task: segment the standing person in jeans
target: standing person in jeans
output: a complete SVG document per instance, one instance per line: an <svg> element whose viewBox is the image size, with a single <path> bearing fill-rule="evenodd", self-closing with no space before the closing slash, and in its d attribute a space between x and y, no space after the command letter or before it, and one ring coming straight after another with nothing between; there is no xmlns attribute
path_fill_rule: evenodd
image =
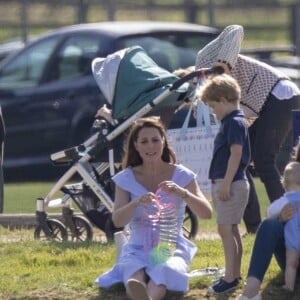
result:
<svg viewBox="0 0 300 300"><path fill-rule="evenodd" d="M242 243L238 226L241 220L248 201L249 187L245 172L250 160L250 149L248 129L244 115L239 106L241 92L236 80L229 75L223 74L207 79L200 92L200 99L211 107L221 123L220 128L214 142L213 155L209 171L209 177L212 181L211 193L217 216L218 231L222 241L225 257L225 276L209 287L208 291L215 294L222 294L236 288L239 284L241 276Z"/></svg>
<svg viewBox="0 0 300 300"><path fill-rule="evenodd" d="M248 119L254 121L249 128L252 158L256 172L264 184L270 203L283 195L284 191L280 178L280 173L277 166L277 157L281 148L292 128L292 115L291 111L294 109L300 109L300 92L297 86L285 75L269 65L252 58L239 54L244 34L242 25L230 25L225 28L217 38L208 44L202 49L198 53L196 61L196 69L215 66L222 66L226 72L233 76L237 81L241 88L241 107ZM244 219L248 232L256 232L257 228L261 221L258 199L250 172L247 173L250 186L250 195L247 207L244 215Z"/></svg>

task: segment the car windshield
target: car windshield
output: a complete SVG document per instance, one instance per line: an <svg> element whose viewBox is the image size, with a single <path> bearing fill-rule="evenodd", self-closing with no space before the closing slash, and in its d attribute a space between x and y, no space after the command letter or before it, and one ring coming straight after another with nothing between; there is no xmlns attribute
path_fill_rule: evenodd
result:
<svg viewBox="0 0 300 300"><path fill-rule="evenodd" d="M48 61L49 57L53 51L58 42L58 38L50 38L41 43L28 48L23 54L18 56L3 68L0 75L0 87L10 88L11 87L15 88L18 87L31 87L37 85L45 66Z"/></svg>
<svg viewBox="0 0 300 300"><path fill-rule="evenodd" d="M138 45L144 48L150 57L158 64L169 71L173 71L179 68L183 68L194 65L195 63L197 52L214 38L213 34L206 35L206 34L201 35L199 34L183 33L181 34L160 34L156 36L136 36L123 38L119 43L122 44L122 48Z"/></svg>

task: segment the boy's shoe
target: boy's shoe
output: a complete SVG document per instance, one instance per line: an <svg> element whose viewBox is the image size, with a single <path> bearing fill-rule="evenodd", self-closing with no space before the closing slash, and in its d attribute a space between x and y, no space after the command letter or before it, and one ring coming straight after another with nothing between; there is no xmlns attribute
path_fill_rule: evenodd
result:
<svg viewBox="0 0 300 300"><path fill-rule="evenodd" d="M221 276L221 277L213 279L212 282L213 286L214 285L219 282L219 281L224 279L224 276Z"/></svg>
<svg viewBox="0 0 300 300"><path fill-rule="evenodd" d="M208 288L208 292L215 294L222 294L230 291L236 288L239 284L239 279L237 278L235 279L231 282L227 282L222 278L219 280L214 284Z"/></svg>
<svg viewBox="0 0 300 300"><path fill-rule="evenodd" d="M247 298L249 297L243 295L239 295L236 299L237 300L261 300L261 297L258 293L257 295L251 298Z"/></svg>
<svg viewBox="0 0 300 300"><path fill-rule="evenodd" d="M127 282L127 288L128 296L133 300L151 300L151 299L147 292L147 288L145 283L135 279L129 279Z"/></svg>
<svg viewBox="0 0 300 300"><path fill-rule="evenodd" d="M213 279L212 281L213 285L220 281L222 279L224 279L224 276L221 276L221 277ZM239 282L243 280L243 278L241 277L237 277L239 278L236 278Z"/></svg>

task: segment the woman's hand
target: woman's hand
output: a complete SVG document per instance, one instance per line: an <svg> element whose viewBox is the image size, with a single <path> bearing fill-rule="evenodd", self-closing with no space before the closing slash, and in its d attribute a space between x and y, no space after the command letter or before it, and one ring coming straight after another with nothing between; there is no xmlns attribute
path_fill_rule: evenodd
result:
<svg viewBox="0 0 300 300"><path fill-rule="evenodd" d="M154 200L156 199L156 195L155 194L151 192L147 192L147 193L143 195L139 198L136 200L137 206L141 204L144 205L149 204Z"/></svg>
<svg viewBox="0 0 300 300"><path fill-rule="evenodd" d="M183 188L176 184L175 182L171 181L164 181L159 184L159 188L163 191L168 194L173 194L177 196L177 197L184 198L184 197L186 193L186 189Z"/></svg>
<svg viewBox="0 0 300 300"><path fill-rule="evenodd" d="M294 205L288 204L284 206L281 211L279 215L279 219L281 222L285 222L292 218L296 212L297 211L296 207L292 206Z"/></svg>
<svg viewBox="0 0 300 300"><path fill-rule="evenodd" d="M112 113L110 109L105 105L107 104L105 104L101 107L100 107L96 113L95 118L100 117L104 118L105 119L110 122L112 121Z"/></svg>

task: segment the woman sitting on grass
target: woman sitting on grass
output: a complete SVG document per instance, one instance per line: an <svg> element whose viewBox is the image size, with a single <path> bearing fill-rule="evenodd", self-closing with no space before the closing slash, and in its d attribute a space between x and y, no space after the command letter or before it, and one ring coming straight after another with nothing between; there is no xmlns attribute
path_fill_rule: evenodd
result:
<svg viewBox="0 0 300 300"><path fill-rule="evenodd" d="M128 297L137 300L159 300L164 298L167 290L182 292L188 291L188 274L190 263L196 252L197 248L194 244L184 237L182 231L186 205L200 218L209 219L212 215L212 207L201 191L197 183L195 174L184 166L175 164L175 156L168 144L165 129L158 117L141 118L135 122L130 130L126 144L124 158L122 164L123 170L113 177L116 187L115 200L112 217L115 227L123 227L129 223L130 237L128 243L123 246L122 251L115 266L110 270L96 279L96 283L100 286L106 288L120 282L124 282ZM173 231L168 224L162 223L163 213L154 214L155 206L159 207L158 212L162 211L163 203L173 207L173 217L175 224ZM171 232L174 245L161 244L161 231L164 229ZM158 227L154 227L151 219L159 223Z"/></svg>

